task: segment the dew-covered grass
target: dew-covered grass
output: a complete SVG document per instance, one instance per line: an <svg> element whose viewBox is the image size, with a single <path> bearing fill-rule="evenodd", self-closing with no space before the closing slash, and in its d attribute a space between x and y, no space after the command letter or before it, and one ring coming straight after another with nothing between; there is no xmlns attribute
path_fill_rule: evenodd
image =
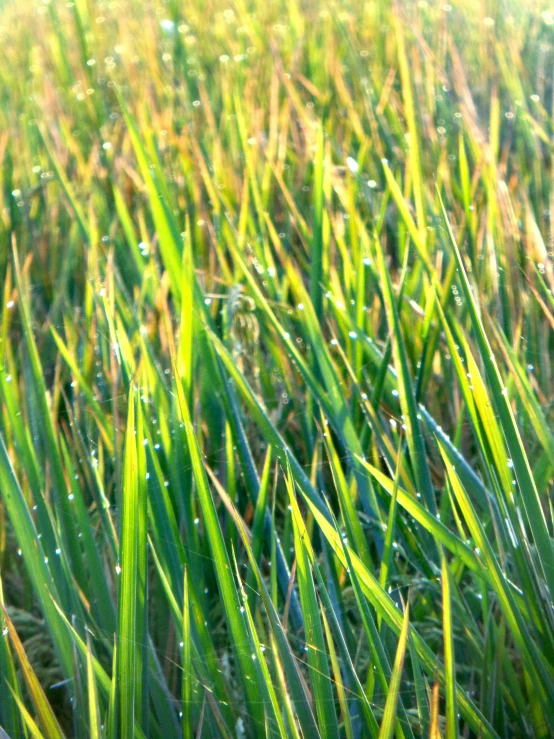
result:
<svg viewBox="0 0 554 739"><path fill-rule="evenodd" d="M313 739L554 737L553 294L554 14L543 1L389 2L385 0L196 0L186 3L133 0L5 0L0 11L0 566L0 733L14 739L278 737Z"/></svg>

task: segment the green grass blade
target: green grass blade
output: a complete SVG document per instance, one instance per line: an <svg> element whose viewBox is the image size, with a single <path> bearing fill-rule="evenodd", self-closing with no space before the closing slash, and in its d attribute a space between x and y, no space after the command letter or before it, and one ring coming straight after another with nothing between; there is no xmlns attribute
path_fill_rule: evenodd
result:
<svg viewBox="0 0 554 739"><path fill-rule="evenodd" d="M458 739L458 719L456 695L456 681L454 657L454 641L452 619L452 606L450 582L450 571L443 553L441 559L441 574L443 597L443 616L444 650L446 704L446 739Z"/></svg>
<svg viewBox="0 0 554 739"><path fill-rule="evenodd" d="M398 645L386 702L379 735L379 739L392 739L395 732L397 705L399 695L402 672L408 637L409 619L409 608L407 607L405 612L401 631L399 637Z"/></svg>

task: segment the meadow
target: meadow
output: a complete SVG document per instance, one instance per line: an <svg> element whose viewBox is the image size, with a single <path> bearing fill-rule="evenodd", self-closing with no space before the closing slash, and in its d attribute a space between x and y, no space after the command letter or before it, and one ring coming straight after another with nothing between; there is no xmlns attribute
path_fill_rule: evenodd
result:
<svg viewBox="0 0 554 739"><path fill-rule="evenodd" d="M0 737L11 739L249 738L334 739L509 739L554 737L554 378L552 369L554 316L554 13L543 0L398 1L388 0L155 0L4 0L0 13Z"/></svg>

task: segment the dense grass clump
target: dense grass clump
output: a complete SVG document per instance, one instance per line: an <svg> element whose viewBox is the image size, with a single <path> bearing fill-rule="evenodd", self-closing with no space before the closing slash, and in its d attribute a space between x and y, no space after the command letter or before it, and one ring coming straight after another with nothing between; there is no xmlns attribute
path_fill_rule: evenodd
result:
<svg viewBox="0 0 554 739"><path fill-rule="evenodd" d="M134 0L25 0L4 3L0 12L0 587L0 733L11 738L248 737L481 739L554 736L553 376L554 14L539 2L461 0L457 2L197 0L187 3Z"/></svg>

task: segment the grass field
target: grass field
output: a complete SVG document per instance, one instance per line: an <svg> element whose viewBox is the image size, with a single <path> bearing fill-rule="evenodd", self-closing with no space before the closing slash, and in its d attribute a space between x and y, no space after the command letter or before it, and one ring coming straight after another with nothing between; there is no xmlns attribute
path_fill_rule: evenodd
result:
<svg viewBox="0 0 554 739"><path fill-rule="evenodd" d="M544 2L507 0L392 2L385 0L197 0L193 2L129 0L5 0L0 11L0 560L0 735L11 739L224 737L498 739L554 736L554 374L554 232L554 14Z"/></svg>

